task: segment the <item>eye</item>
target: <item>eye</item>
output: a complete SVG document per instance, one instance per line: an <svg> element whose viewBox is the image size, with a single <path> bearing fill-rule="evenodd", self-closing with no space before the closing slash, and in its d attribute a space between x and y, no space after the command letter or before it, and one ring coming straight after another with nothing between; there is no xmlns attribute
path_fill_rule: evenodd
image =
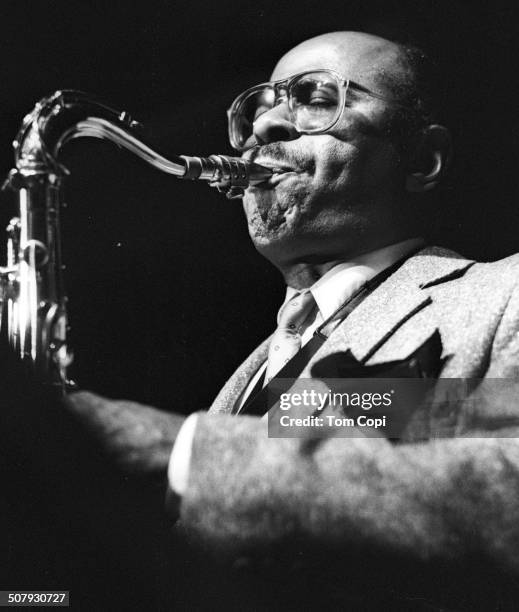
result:
<svg viewBox="0 0 519 612"><path fill-rule="evenodd" d="M312 106L335 106L337 102L333 99L328 96L321 94L315 94L308 100L307 105Z"/></svg>
<svg viewBox="0 0 519 612"><path fill-rule="evenodd" d="M336 106L338 99L338 93L335 84L321 81L308 79L297 83L292 90L292 99L295 106L322 107Z"/></svg>

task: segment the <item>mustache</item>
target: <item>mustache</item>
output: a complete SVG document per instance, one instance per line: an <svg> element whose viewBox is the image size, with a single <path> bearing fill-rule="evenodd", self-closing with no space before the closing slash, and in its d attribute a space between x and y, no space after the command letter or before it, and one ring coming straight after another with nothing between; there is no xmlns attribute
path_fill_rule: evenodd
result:
<svg viewBox="0 0 519 612"><path fill-rule="evenodd" d="M288 148L283 144L278 142L262 145L256 145L248 157L249 161L253 162L259 157L267 157L273 161L293 167L299 170L311 173L315 170L315 160L309 158L301 151Z"/></svg>

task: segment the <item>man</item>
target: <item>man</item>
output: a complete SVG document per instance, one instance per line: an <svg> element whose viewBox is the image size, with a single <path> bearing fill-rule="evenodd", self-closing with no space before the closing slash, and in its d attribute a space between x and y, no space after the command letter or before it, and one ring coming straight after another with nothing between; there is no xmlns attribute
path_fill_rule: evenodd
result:
<svg viewBox="0 0 519 612"><path fill-rule="evenodd" d="M519 372L519 260L515 257L493 264L476 264L446 250L424 246L421 236L428 219L427 194L442 181L451 154L448 130L435 122L419 84L419 53L378 37L354 32L337 32L308 40L287 53L275 67L270 84L239 97L230 112L231 140L246 158L275 169L273 178L245 192L244 204L250 235L258 251L279 269L288 285L287 299L280 312L280 322L293 305L307 309L259 347L235 373L217 397L209 413L183 418L128 402L111 402L85 392L70 395L67 405L92 432L106 451L125 472L164 474L169 464L169 507L189 531L217 546L231 545L242 551L261 550L290 540L322 550L330 548L363 558L375 551L414 562L482 557L512 573L519 571L517 515L519 452L516 402L499 403L497 415L486 405L473 423L462 405L447 415L440 410L424 414L402 437L405 443L396 445L383 438L326 438L314 444L298 439L269 438L253 398L272 377L285 373L302 345L307 346L314 331L330 319L329 337L294 375L308 377L319 372L345 376L341 360L345 355L362 367L404 364L439 335L440 347L434 359L424 359L421 375L451 378L516 377ZM334 320L334 313L368 283L370 289L347 315ZM412 442L441 436L452 438L421 443Z"/></svg>

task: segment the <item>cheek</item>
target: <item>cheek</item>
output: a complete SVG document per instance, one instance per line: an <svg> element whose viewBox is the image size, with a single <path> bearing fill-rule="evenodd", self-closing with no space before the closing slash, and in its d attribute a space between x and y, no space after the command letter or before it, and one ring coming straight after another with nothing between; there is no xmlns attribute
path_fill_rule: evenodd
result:
<svg viewBox="0 0 519 612"><path fill-rule="evenodd" d="M361 159L363 155L361 146L352 139L346 140L342 140L338 138L329 137L325 140L317 141L315 149L313 153L315 161L315 173L316 177L324 180L330 180L337 179L351 167L356 165Z"/></svg>
<svg viewBox="0 0 519 612"><path fill-rule="evenodd" d="M375 189L386 188L389 184L393 184L400 173L401 160L393 146L389 143L371 139L363 139L354 143L337 143L319 156L316 168L316 180L326 189L361 189L366 192Z"/></svg>
<svg viewBox="0 0 519 612"><path fill-rule="evenodd" d="M360 158L354 147L345 143L342 143L332 147L328 147L317 153L315 173L312 180L315 189L318 194L325 194L353 187L359 180L359 166Z"/></svg>

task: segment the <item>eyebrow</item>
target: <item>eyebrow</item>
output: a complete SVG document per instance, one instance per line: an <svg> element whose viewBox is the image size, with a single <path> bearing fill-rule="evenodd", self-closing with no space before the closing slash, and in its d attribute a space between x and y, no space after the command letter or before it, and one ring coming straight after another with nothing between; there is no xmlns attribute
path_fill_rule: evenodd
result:
<svg viewBox="0 0 519 612"><path fill-rule="evenodd" d="M362 92L367 93L373 96L383 100L389 101L393 101L392 99L372 91L372 90L352 80L348 80L349 86Z"/></svg>

